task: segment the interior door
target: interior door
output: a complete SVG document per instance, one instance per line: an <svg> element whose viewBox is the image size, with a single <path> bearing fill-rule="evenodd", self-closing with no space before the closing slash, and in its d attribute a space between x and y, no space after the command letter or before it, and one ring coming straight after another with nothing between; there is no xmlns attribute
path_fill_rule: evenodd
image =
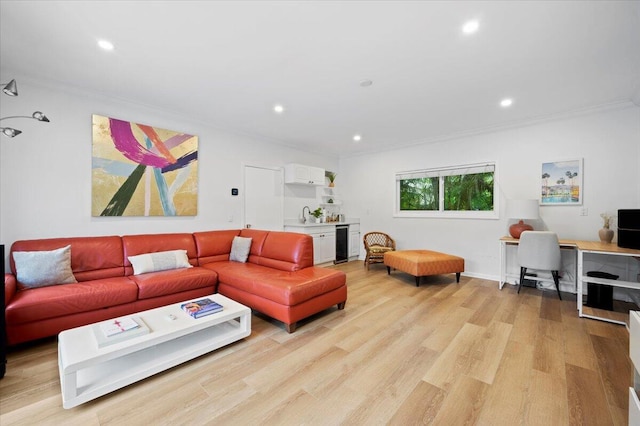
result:
<svg viewBox="0 0 640 426"><path fill-rule="evenodd" d="M284 226L284 201L283 172L281 168L273 168L245 165L244 168L244 221L243 226L256 229L269 230L283 230Z"/></svg>

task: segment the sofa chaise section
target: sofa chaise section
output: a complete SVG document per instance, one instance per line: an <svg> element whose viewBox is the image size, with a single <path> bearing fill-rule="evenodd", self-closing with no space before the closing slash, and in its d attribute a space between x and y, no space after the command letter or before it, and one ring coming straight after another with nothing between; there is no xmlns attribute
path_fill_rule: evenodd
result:
<svg viewBox="0 0 640 426"><path fill-rule="evenodd" d="M258 311L283 322L288 333L294 332L298 321L336 305L340 309L344 308L347 297L346 276L344 272L313 266L313 241L311 236L297 233L244 229L239 232L238 236L252 239L251 249L246 263L229 261L228 257L235 235L227 231L214 231L194 234L200 260L218 256L215 262L201 263L205 268L213 270L218 274L218 292ZM205 242L218 241L213 247Z"/></svg>

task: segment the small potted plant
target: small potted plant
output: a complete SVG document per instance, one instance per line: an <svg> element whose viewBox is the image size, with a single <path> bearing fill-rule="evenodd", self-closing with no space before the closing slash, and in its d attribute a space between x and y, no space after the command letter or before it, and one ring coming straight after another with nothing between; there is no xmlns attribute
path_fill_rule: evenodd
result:
<svg viewBox="0 0 640 426"><path fill-rule="evenodd" d="M310 214L315 218L315 222L317 223L321 223L322 214L323 214L322 210L319 206L318 208L311 212Z"/></svg>
<svg viewBox="0 0 640 426"><path fill-rule="evenodd" d="M329 187L333 187L335 186L334 182L337 175L336 173L332 172L327 172L326 175L328 177L329 181Z"/></svg>

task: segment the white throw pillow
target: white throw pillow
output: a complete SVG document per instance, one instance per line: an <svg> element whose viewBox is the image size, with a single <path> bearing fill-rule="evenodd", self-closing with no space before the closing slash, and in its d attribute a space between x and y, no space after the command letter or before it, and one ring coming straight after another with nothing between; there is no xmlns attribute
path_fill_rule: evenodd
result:
<svg viewBox="0 0 640 426"><path fill-rule="evenodd" d="M252 238L249 238L236 236L233 241L230 255L229 260L244 263L247 261L249 254L252 242Z"/></svg>
<svg viewBox="0 0 640 426"><path fill-rule="evenodd" d="M34 288L60 284L73 283L77 282L73 274L71 266L71 245L50 251L17 251L13 252L13 257L16 270L17 280L24 288Z"/></svg>
<svg viewBox="0 0 640 426"><path fill-rule="evenodd" d="M187 256L187 250L173 250L169 251L157 252L133 256L129 256L128 258L132 265L134 270L134 275L152 272L183 268L188 268L192 267Z"/></svg>

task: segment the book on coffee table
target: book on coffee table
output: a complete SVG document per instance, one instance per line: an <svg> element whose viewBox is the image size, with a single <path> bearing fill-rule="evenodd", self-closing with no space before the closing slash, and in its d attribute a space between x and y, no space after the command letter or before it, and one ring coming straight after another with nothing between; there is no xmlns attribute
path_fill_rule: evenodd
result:
<svg viewBox="0 0 640 426"><path fill-rule="evenodd" d="M140 324L134 319L130 317L125 317L123 318L118 318L100 323L100 327L107 338L108 337L115 335L140 327Z"/></svg>
<svg viewBox="0 0 640 426"><path fill-rule="evenodd" d="M124 317L110 320L99 323L93 325L94 335L99 348L127 340L131 338L147 334L151 331L140 317Z"/></svg>
<svg viewBox="0 0 640 426"><path fill-rule="evenodd" d="M185 303L181 305L181 309L182 309L187 313L194 318L198 318L212 314L223 310L223 306L219 304L208 298L198 300Z"/></svg>

